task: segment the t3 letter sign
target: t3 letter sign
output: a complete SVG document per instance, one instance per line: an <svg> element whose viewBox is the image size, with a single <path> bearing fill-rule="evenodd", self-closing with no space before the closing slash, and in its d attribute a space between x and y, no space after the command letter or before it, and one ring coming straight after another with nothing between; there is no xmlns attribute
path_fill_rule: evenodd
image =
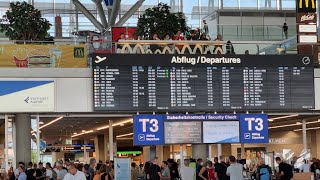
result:
<svg viewBox="0 0 320 180"><path fill-rule="evenodd" d="M267 143L269 142L268 137L268 120L267 115L263 114L244 114L240 116L240 129L241 143Z"/></svg>
<svg viewBox="0 0 320 180"><path fill-rule="evenodd" d="M163 143L163 116L161 115L137 115L135 116L134 117L134 145L162 145Z"/></svg>

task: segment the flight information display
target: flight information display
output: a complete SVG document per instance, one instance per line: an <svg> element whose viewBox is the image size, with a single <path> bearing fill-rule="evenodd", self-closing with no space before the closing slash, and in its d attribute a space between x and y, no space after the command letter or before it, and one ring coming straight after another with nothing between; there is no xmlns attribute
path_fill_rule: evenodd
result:
<svg viewBox="0 0 320 180"><path fill-rule="evenodd" d="M164 122L164 134L165 144L192 144L201 143L202 141L202 125L201 121L177 121L175 122Z"/></svg>
<svg viewBox="0 0 320 180"><path fill-rule="evenodd" d="M310 110L314 108L314 78L313 61L311 56L297 55L231 55L174 55L102 54L93 54L93 74L94 110L115 112L119 111L136 112L192 112L236 111L247 110L282 111Z"/></svg>

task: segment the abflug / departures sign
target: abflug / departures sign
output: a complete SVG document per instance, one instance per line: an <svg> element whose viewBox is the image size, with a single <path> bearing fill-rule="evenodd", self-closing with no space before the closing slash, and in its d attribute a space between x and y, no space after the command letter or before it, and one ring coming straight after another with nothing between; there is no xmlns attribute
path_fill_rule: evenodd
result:
<svg viewBox="0 0 320 180"><path fill-rule="evenodd" d="M229 56L225 55L150 55L128 54L93 54L93 75L94 107L95 111L124 112L192 112L236 111L245 110L284 111L306 111L314 108L314 70L311 56L297 55L282 55L260 56L252 55L248 56L242 55Z"/></svg>

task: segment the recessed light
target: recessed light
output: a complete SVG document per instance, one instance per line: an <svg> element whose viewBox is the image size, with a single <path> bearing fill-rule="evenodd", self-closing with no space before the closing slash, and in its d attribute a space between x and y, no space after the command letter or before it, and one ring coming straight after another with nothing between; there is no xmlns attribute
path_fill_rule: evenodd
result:
<svg viewBox="0 0 320 180"><path fill-rule="evenodd" d="M73 135L77 135L79 133L74 132Z"/></svg>
<svg viewBox="0 0 320 180"><path fill-rule="evenodd" d="M95 122L97 124L100 122Z"/></svg>
<svg viewBox="0 0 320 180"><path fill-rule="evenodd" d="M295 123L298 125L299 125L303 124L300 122Z"/></svg>
<svg viewBox="0 0 320 180"><path fill-rule="evenodd" d="M120 124L121 127L125 125L124 124Z"/></svg>
<svg viewBox="0 0 320 180"><path fill-rule="evenodd" d="M40 126L41 125L45 123L42 121L39 122Z"/></svg>
<svg viewBox="0 0 320 180"><path fill-rule="evenodd" d="M86 130L82 130L83 133L87 131Z"/></svg>

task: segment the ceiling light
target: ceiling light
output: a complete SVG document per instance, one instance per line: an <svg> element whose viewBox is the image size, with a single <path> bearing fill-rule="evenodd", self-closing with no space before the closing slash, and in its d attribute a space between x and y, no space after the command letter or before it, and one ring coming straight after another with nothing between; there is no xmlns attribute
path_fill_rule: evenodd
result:
<svg viewBox="0 0 320 180"><path fill-rule="evenodd" d="M132 123L133 121L131 118L130 120L126 120L118 123L112 124L113 127L117 126L121 126L121 124ZM109 125L105 126L104 126L97 129L99 132L99 130L108 129L109 127Z"/></svg>
<svg viewBox="0 0 320 180"><path fill-rule="evenodd" d="M127 133L129 134L125 134L116 136L118 138L129 136L133 135L133 133Z"/></svg>
<svg viewBox="0 0 320 180"><path fill-rule="evenodd" d="M316 127L312 128L306 128L306 130L315 130L320 129L320 127ZM295 129L297 130L292 130L295 131L302 131L304 129Z"/></svg>
<svg viewBox="0 0 320 180"><path fill-rule="evenodd" d="M269 129L274 129L278 128L289 127L293 126L302 125L302 123L300 122L296 122L298 123L285 125L275 126L269 127ZM316 121L306 122L307 126L308 124L312 124L319 123L320 121L319 120Z"/></svg>
<svg viewBox="0 0 320 180"><path fill-rule="evenodd" d="M61 117L59 117L42 126L39 127L39 130L52 124L64 118L63 117L62 115ZM35 132L36 131L31 131L31 133Z"/></svg>
<svg viewBox="0 0 320 180"><path fill-rule="evenodd" d="M87 131L86 130L82 130L83 133Z"/></svg>
<svg viewBox="0 0 320 180"><path fill-rule="evenodd" d="M79 133L74 132L73 135L77 135Z"/></svg>
<svg viewBox="0 0 320 180"><path fill-rule="evenodd" d="M86 134L94 132L93 130L88 130L90 131L81 132L83 133L76 134L70 137L73 137L71 138L75 137Z"/></svg>
<svg viewBox="0 0 320 180"><path fill-rule="evenodd" d="M123 125L125 124L120 124L121 127L125 126Z"/></svg>
<svg viewBox="0 0 320 180"><path fill-rule="evenodd" d="M44 124L44 122L42 121L40 121L39 124L40 125Z"/></svg>
<svg viewBox="0 0 320 180"><path fill-rule="evenodd" d="M271 122L273 122L271 121L282 119L293 117L299 116L299 114L294 114L294 115L280 116L281 117L271 118L267 120Z"/></svg>

